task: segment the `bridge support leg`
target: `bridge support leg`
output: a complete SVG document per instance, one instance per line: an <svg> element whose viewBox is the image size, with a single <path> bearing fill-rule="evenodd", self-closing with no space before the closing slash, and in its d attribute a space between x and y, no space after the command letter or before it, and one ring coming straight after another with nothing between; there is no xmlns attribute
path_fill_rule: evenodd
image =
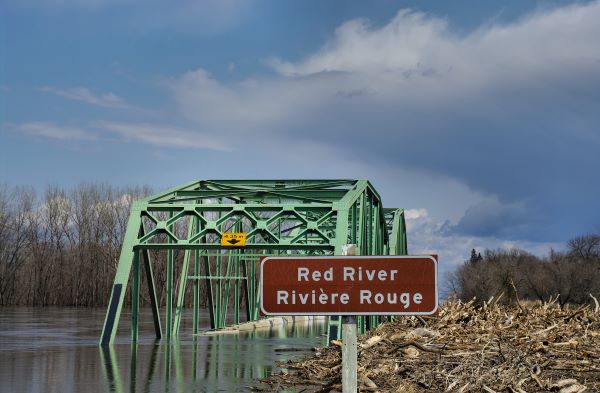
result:
<svg viewBox="0 0 600 393"><path fill-rule="evenodd" d="M139 251L135 251L133 261L132 267L131 296L131 335L132 343L136 344L138 337L139 302L140 278L140 270L139 255Z"/></svg>
<svg viewBox="0 0 600 393"><path fill-rule="evenodd" d="M125 237L116 273L108 308L103 327L100 343L102 345L112 344L114 341L128 282L132 266L135 256L134 246L141 226L140 208L134 203L129 219L126 230Z"/></svg>
<svg viewBox="0 0 600 393"><path fill-rule="evenodd" d="M141 250L144 265L144 269L146 274L146 279L148 287L151 306L152 311L155 330L156 338L161 340L162 336L162 331L159 310L152 267L150 258L148 250Z"/></svg>
<svg viewBox="0 0 600 393"><path fill-rule="evenodd" d="M179 282L178 287L178 293L176 306L172 332L174 336L178 336L180 327L184 304L184 298L188 276L190 258L192 251L188 250L185 250L183 265L181 270Z"/></svg>
<svg viewBox="0 0 600 393"><path fill-rule="evenodd" d="M194 259L194 263L193 274L196 278L194 279L193 288L193 324L192 333L196 335L199 331L199 320L200 282L198 278L197 278L200 274L200 255L199 250L193 250ZM193 222L195 226L195 231L198 232L200 231L200 220L196 218Z"/></svg>

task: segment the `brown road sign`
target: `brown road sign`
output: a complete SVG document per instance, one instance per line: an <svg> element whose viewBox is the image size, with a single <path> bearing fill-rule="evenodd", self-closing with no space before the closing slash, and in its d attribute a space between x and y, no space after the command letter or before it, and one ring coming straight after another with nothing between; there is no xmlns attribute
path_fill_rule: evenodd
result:
<svg viewBox="0 0 600 393"><path fill-rule="evenodd" d="M267 257L261 261L261 311L267 315L427 315L436 313L438 302L437 259L433 256L336 256L332 257Z"/></svg>

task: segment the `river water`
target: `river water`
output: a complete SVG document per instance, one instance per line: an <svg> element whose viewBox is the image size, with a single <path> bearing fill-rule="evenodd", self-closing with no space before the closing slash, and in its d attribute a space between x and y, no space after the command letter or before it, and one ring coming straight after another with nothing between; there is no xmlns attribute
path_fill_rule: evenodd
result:
<svg viewBox="0 0 600 393"><path fill-rule="evenodd" d="M105 313L104 309L48 308L0 308L0 392L64 393L77 392L229 392L248 391L250 386L273 371L276 362L305 355L312 347L324 344L325 325L321 322L315 322L282 326L246 333L204 336L191 336L190 312L184 313L179 340L170 342L154 340L153 322L150 310L142 310L140 316L140 337L137 345L130 345L128 315L123 311L116 344L105 349L97 345ZM281 351L286 348L305 348L307 352ZM205 314L202 324L208 329L208 320Z"/></svg>

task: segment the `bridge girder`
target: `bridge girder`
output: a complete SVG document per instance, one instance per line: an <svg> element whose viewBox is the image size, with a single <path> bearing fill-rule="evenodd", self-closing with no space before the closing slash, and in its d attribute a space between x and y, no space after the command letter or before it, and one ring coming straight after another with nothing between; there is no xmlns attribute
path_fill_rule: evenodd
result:
<svg viewBox="0 0 600 393"><path fill-rule="evenodd" d="M100 342L107 345L114 341L128 284L131 280L132 307L131 340L137 341L141 266L144 266L157 339L163 336L153 267L158 261L151 261L150 250L164 250L166 261L165 335L170 338L179 334L187 280L193 280L193 332L197 333L199 324L200 281L205 281L207 298L212 328L226 325L228 305L233 302L235 324L240 322L240 294L243 294L247 321L260 318L256 267L260 258L273 255L341 255L344 244L356 244L359 255L399 255L407 253L406 232L403 209L383 208L381 198L368 180L201 180L188 183L133 203L124 239ZM226 232L245 232L248 237L244 248L221 247L221 237ZM174 263L176 250L183 250L177 300L174 311ZM365 319L362 327L368 327L370 321Z"/></svg>

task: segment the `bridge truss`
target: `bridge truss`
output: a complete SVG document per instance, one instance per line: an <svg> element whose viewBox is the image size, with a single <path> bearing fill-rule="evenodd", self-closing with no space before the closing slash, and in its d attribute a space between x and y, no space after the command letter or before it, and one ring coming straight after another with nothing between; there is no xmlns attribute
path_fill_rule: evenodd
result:
<svg viewBox="0 0 600 393"><path fill-rule="evenodd" d="M266 256L305 255L341 255L344 244L356 244L358 255L402 255L408 253L403 209L383 208L379 194L367 180L201 180L189 183L133 203L118 264L108 308L100 340L101 345L114 342L128 285L131 293L131 340L137 342L142 265L145 274L152 312L156 337L174 338L179 335L186 294L193 296L192 333L198 333L202 303L207 305L211 328L260 319L259 307L258 268L260 259ZM165 289L163 319L156 289L157 281L152 268L158 263L166 263ZM246 247L223 247L220 238L227 232L245 232L247 236ZM331 317L329 323L330 338L340 337L339 318ZM378 322L378 317L360 318L360 328L367 329ZM179 272L178 281L174 275L176 264Z"/></svg>

